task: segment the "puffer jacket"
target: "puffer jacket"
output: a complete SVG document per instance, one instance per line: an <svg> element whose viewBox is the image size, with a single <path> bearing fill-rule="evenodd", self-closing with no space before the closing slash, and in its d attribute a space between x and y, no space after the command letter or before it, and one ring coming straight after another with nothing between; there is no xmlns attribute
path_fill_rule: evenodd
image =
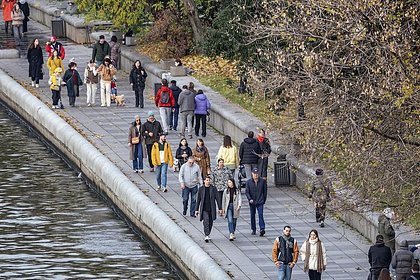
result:
<svg viewBox="0 0 420 280"><path fill-rule="evenodd" d="M211 105L206 95L204 94L197 94L195 97L195 109L194 113L200 115L207 115L207 111L210 109Z"/></svg>
<svg viewBox="0 0 420 280"><path fill-rule="evenodd" d="M392 252L394 252L395 248L395 232L392 226L389 218L387 218L384 214L380 214L378 218L378 233L384 237L384 242L386 246L390 247Z"/></svg>
<svg viewBox="0 0 420 280"><path fill-rule="evenodd" d="M260 145L255 138L245 138L243 142L241 143L239 152L239 156L241 164L257 164L260 157L256 154L261 154L261 150Z"/></svg>
<svg viewBox="0 0 420 280"><path fill-rule="evenodd" d="M408 250L408 244L406 240L404 240L400 242L400 250L396 251L392 259L391 265L396 271L397 278L399 276L410 276L412 272L411 268L414 263L414 257L412 252Z"/></svg>

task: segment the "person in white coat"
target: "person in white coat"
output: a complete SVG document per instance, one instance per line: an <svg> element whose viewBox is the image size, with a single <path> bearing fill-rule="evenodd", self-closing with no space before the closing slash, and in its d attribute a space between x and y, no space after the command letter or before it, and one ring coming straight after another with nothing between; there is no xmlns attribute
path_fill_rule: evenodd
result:
<svg viewBox="0 0 420 280"><path fill-rule="evenodd" d="M312 229L309 234L308 238L301 247L300 252L301 258L304 263L304 272L307 272L310 280L320 280L322 272L325 271L327 263L326 252L323 242L319 239L318 230Z"/></svg>
<svg viewBox="0 0 420 280"><path fill-rule="evenodd" d="M227 188L223 192L222 205L222 209L224 217L227 218L228 223L228 227L230 235L229 238L231 242L236 238L235 234L237 219L240 214L240 210L242 202L241 194L240 190L236 188L235 182L233 178L229 178L227 182Z"/></svg>

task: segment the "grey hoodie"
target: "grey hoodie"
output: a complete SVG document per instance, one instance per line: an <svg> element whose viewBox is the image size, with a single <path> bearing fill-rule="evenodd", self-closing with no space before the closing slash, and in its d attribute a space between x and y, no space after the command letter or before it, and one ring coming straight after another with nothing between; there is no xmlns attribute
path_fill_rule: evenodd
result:
<svg viewBox="0 0 420 280"><path fill-rule="evenodd" d="M181 166L179 173L179 181L182 185L183 182L187 188L192 188L198 185L198 184L202 185L203 184L200 167L195 162L191 167L188 162Z"/></svg>
<svg viewBox="0 0 420 280"><path fill-rule="evenodd" d="M182 112L189 111L194 111L195 109L195 94L192 92L188 90L183 90L180 94L179 96L178 103L180 107L179 111L182 113Z"/></svg>

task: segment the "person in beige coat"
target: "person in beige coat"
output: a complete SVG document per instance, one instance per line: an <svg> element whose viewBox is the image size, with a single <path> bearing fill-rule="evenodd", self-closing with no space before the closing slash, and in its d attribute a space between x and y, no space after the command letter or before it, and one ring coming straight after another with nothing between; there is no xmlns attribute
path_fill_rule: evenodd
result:
<svg viewBox="0 0 420 280"><path fill-rule="evenodd" d="M228 222L228 227L230 235L229 236L230 241L232 241L236 238L235 233L237 220L240 214L240 210L242 202L241 194L240 190L236 188L235 182L233 178L229 178L227 182L228 187L224 190L223 194L222 203L222 212Z"/></svg>
<svg viewBox="0 0 420 280"><path fill-rule="evenodd" d="M310 280L320 280L322 272L325 271L327 263L326 251L323 242L319 239L318 230L312 229L309 234L308 238L302 245L300 251L301 258L304 263L304 272L307 272Z"/></svg>
<svg viewBox="0 0 420 280"><path fill-rule="evenodd" d="M103 63L98 67L97 72L101 78L100 82L101 102L101 107L106 107L104 106L110 107L111 103L111 81L113 77L117 72L117 70L111 63L111 59L108 57L106 57Z"/></svg>

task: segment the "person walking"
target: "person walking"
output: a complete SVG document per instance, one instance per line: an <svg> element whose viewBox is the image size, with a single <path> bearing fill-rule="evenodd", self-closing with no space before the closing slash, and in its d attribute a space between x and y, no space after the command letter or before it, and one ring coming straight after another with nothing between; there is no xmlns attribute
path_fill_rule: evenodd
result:
<svg viewBox="0 0 420 280"><path fill-rule="evenodd" d="M43 61L43 57L42 48L40 47L39 40L36 38L34 38L28 49L27 55L27 59L29 63L29 78L30 76L32 82L32 86L39 87L39 79L43 79L42 66L44 62Z"/></svg>
<svg viewBox="0 0 420 280"><path fill-rule="evenodd" d="M310 195L313 199L314 205L315 205L315 209L316 223L320 223L320 227L324 227L326 209L326 205L329 200L330 202L330 192L332 184L329 178L324 177L324 171L321 169L317 169L315 173L317 177L315 178Z"/></svg>
<svg viewBox="0 0 420 280"><path fill-rule="evenodd" d="M61 98L61 87L64 83L61 76L62 70L60 67L56 67L58 68L55 68L54 72L50 77L48 83L50 85L50 89L52 94L52 109L59 109L60 107L58 104Z"/></svg>
<svg viewBox="0 0 420 280"><path fill-rule="evenodd" d="M240 164L243 164L245 168L245 172L248 179L251 178L251 170L255 168L258 168L259 155L261 154L261 148L258 142L257 141L254 137L254 133L253 131L249 131L248 133L248 137L244 139L240 146L239 152Z"/></svg>
<svg viewBox="0 0 420 280"><path fill-rule="evenodd" d="M260 171L260 176L265 180L267 180L268 159L271 153L271 147L269 139L266 136L265 130L261 128L257 136L257 141L260 145L261 153L260 157L258 161L258 168Z"/></svg>
<svg viewBox="0 0 420 280"><path fill-rule="evenodd" d="M210 166L210 157L208 149L204 144L204 140L200 138L196 140L196 146L192 151L193 156L198 165L200 166L201 172L203 179L209 175L211 171Z"/></svg>
<svg viewBox="0 0 420 280"><path fill-rule="evenodd" d="M129 76L129 81L135 94L135 106L137 107L144 108L144 99L143 92L144 92L147 75L146 71L145 70L142 66L140 61L136 60L133 66Z"/></svg>
<svg viewBox="0 0 420 280"><path fill-rule="evenodd" d="M326 270L327 260L325 247L323 242L319 238L318 231L313 228L310 232L307 240L305 240L301 247L300 252L301 258L304 263L304 272L307 272L310 280L321 280L322 272Z"/></svg>
<svg viewBox="0 0 420 280"><path fill-rule="evenodd" d="M190 147L188 145L187 139L185 138L181 138L178 149L177 148L176 155L176 159L178 160L179 164L180 167L187 162L188 158L190 158L192 155L192 151ZM201 172L200 173L201 175Z"/></svg>
<svg viewBox="0 0 420 280"><path fill-rule="evenodd" d="M212 180L213 184L217 189L218 193L218 198L220 205L222 205L222 201L223 193L227 187L228 180L233 177L232 176L231 171L224 165L224 161L221 157L220 159L219 157L217 166L212 170L211 175Z"/></svg>
<svg viewBox="0 0 420 280"><path fill-rule="evenodd" d="M58 55L58 53L57 51L53 51L53 55L52 56L48 58L47 63L47 67L49 70L49 76L53 75L55 69L59 67L59 68L64 69L64 65L61 59Z"/></svg>
<svg viewBox="0 0 420 280"><path fill-rule="evenodd" d="M66 85L69 99L69 105L73 107L75 106L75 103L76 99L79 95L79 86L83 85L80 75L77 70L77 64L74 62L70 62L68 67L70 68L66 70L66 71L63 76L63 80Z"/></svg>
<svg viewBox="0 0 420 280"><path fill-rule="evenodd" d="M104 35L100 35L98 40L95 44L92 51L92 61L93 59L100 68L101 65L107 56L110 57L111 53L111 49L109 44L106 40L105 42L105 37ZM110 60L110 65L111 63L111 58Z"/></svg>
<svg viewBox="0 0 420 280"><path fill-rule="evenodd" d="M116 69L120 69L120 61L121 49L121 45L118 41L117 37L114 35L113 35L109 44L110 48L110 55L111 61L113 65Z"/></svg>
<svg viewBox="0 0 420 280"><path fill-rule="evenodd" d="M85 69L84 74L84 81L86 85L87 89L87 105L88 107L93 106L95 106L96 92L97 91L98 77L97 66L93 60L90 60Z"/></svg>
<svg viewBox="0 0 420 280"><path fill-rule="evenodd" d="M163 128L164 132L168 132L169 128L170 116L172 109L175 105L175 101L172 90L168 87L168 82L166 79L162 79L162 84L155 97L155 104L159 109L160 114Z"/></svg>
<svg viewBox="0 0 420 280"><path fill-rule="evenodd" d="M403 240L399 242L400 248L400 249L396 251L392 258L391 265L393 269L395 269L396 276L396 280L408 280L410 277L412 273L411 272L411 268L414 263L415 263L413 254L412 252L408 250L408 244L407 240Z"/></svg>
<svg viewBox="0 0 420 280"><path fill-rule="evenodd" d="M179 109L180 107L178 102L181 91L181 89L176 85L176 81L175 80L171 80L171 84L170 89L172 90L175 101L175 105L172 109L170 116L169 129L172 130L172 129L176 131L178 127L178 123Z"/></svg>
<svg viewBox="0 0 420 280"><path fill-rule="evenodd" d="M173 157L170 145L166 140L166 133L159 133L159 141L154 143L153 145L151 154L152 158L152 162L156 169L157 191L161 190L164 192L168 192L167 185L167 174L168 166L171 167L173 166Z"/></svg>
<svg viewBox="0 0 420 280"><path fill-rule="evenodd" d="M23 22L25 18L23 12L18 4L15 4L12 11L12 21L13 33L18 45L20 45L20 42L22 38L23 26Z"/></svg>
<svg viewBox="0 0 420 280"><path fill-rule="evenodd" d="M195 134L198 138L200 129L200 124L201 122L202 131L201 135L202 137L206 137L206 124L207 120L206 120L209 109L210 111L211 105L209 100L207 97L201 89L197 91L197 95L195 97L195 108L194 112L195 116Z"/></svg>
<svg viewBox="0 0 420 280"><path fill-rule="evenodd" d="M6 34L8 34L9 26L10 28L12 36L14 36L14 33L12 23L12 13L14 6L14 0L3 0L2 3L3 15L3 19L5 23L5 30Z"/></svg>
<svg viewBox="0 0 420 280"><path fill-rule="evenodd" d="M101 106L104 107L106 106L109 107L111 106L111 82L113 77L117 72L116 68L111 64L111 62L110 58L105 58L103 62L99 67L97 71L101 78L100 81L101 102Z"/></svg>
<svg viewBox="0 0 420 280"><path fill-rule="evenodd" d="M65 55L65 49L61 43L57 41L57 40L56 36L51 36L50 41L45 43L47 44L46 45L45 50L49 57L53 56L54 51L57 51L58 55L61 59L63 61L64 61Z"/></svg>
<svg viewBox="0 0 420 280"><path fill-rule="evenodd" d="M29 20L30 13L30 9L29 5L26 0L19 0L18 3L18 4L24 15L23 26L22 34L26 34L28 30L27 28L27 24Z"/></svg>
<svg viewBox="0 0 420 280"><path fill-rule="evenodd" d="M291 226L286 225L283 230L283 234L275 239L272 249L272 259L275 265L278 270L278 280L291 280L292 271L298 260L298 256L299 252L298 245L297 241L291 236Z"/></svg>
<svg viewBox="0 0 420 280"><path fill-rule="evenodd" d="M254 235L256 234L256 218L255 220L256 211L258 211L258 215L260 232L260 236L264 236L265 232L265 225L263 212L267 197L267 182L259 177L259 171L256 167L252 171L252 178L248 179L246 183L246 195L249 202L250 209L251 227L252 231L251 234Z"/></svg>
<svg viewBox="0 0 420 280"><path fill-rule="evenodd" d="M146 121L142 126L141 129L141 135L144 137L146 146L148 159L150 168L150 172L154 172L154 165L153 165L151 152L152 150L153 144L159 140L159 136L163 131L160 122L155 119L153 110L148 112L148 117Z"/></svg>
<svg viewBox="0 0 420 280"><path fill-rule="evenodd" d="M143 173L143 159L145 154L144 147L143 139L144 139L141 135L141 120L139 115L136 115L134 121L130 127L129 130L128 140L128 144L130 149L130 159L132 162L134 172L139 173Z"/></svg>
<svg viewBox="0 0 420 280"><path fill-rule="evenodd" d="M217 190L211 183L211 179L208 175L204 180L204 185L199 187L197 194L197 200L195 216L199 215L200 219L203 223L204 233L205 237L204 239L207 243L211 240L210 236L213 224L213 222L216 218L216 204L217 202L218 211L221 216L222 212L222 207L219 203L217 199Z"/></svg>
<svg viewBox="0 0 420 280"><path fill-rule="evenodd" d="M239 166L239 162L238 151L237 149L232 143L231 137L229 135L225 135L223 139L223 143L219 149L217 156L217 159L223 159L224 161L224 165L228 168L229 168L232 174L233 179L234 177L235 169Z"/></svg>
<svg viewBox="0 0 420 280"><path fill-rule="evenodd" d="M195 94L189 90L188 91L188 86L184 85L179 97L178 102L179 106L179 110L181 118L181 122L180 137L185 137L185 130L187 127L188 131L188 135L189 139L192 139L192 119L194 115L195 105Z"/></svg>
<svg viewBox="0 0 420 280"><path fill-rule="evenodd" d="M195 213L196 207L196 198L198 187L203 184L203 180L201 174L200 168L191 155L187 161L187 163L182 165L179 172L179 181L181 186L183 203L183 215L186 215L188 207L189 196L191 198L190 211L190 217L196 217Z"/></svg>
<svg viewBox="0 0 420 280"><path fill-rule="evenodd" d="M380 214L378 218L378 233L384 237L384 244L390 248L393 255L394 255L395 251L395 232L391 222L392 217L393 219L394 213L390 207L383 209L383 213Z"/></svg>
<svg viewBox="0 0 420 280"><path fill-rule="evenodd" d="M377 235L375 244L369 248L368 255L368 259L370 266L370 272L367 280L378 280L379 275L382 269L384 268L388 269L391 263L392 257L391 249L384 244L384 237L381 235Z"/></svg>
<svg viewBox="0 0 420 280"><path fill-rule="evenodd" d="M242 203L242 199L241 195L240 190L236 188L235 182L233 178L229 178L227 182L227 188L223 191L222 202L222 212L227 220L228 221L229 239L231 241L235 240L236 238L235 234L237 221L240 215L240 211Z"/></svg>

